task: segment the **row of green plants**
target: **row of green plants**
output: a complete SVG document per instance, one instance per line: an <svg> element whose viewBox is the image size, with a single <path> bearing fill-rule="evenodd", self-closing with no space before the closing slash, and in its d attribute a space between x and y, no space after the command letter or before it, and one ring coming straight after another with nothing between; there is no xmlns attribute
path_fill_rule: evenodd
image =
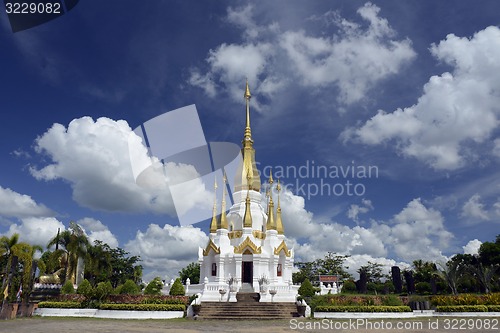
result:
<svg viewBox="0 0 500 333"><path fill-rule="evenodd" d="M103 303L98 305L96 308L104 310L124 310L147 311L185 311L187 305L183 304L158 304L136 303L127 304L127 303ZM85 302L71 302L67 301L63 302L57 301L43 301L38 304L38 308L72 308L76 309L85 308L86 306Z"/></svg>
<svg viewBox="0 0 500 333"><path fill-rule="evenodd" d="M500 293L492 293L488 294L480 294L482 295L474 294L445 295L434 296L430 298L433 305L438 306L445 306L466 305L468 306L473 305L500 305Z"/></svg>
<svg viewBox="0 0 500 333"><path fill-rule="evenodd" d="M500 305L445 305L441 306L437 306L436 309L437 312L500 312Z"/></svg>
<svg viewBox="0 0 500 333"><path fill-rule="evenodd" d="M315 312L378 312L376 313L385 312L412 312L411 308L408 306L349 306L343 306L337 305L324 306L320 305L315 308Z"/></svg>

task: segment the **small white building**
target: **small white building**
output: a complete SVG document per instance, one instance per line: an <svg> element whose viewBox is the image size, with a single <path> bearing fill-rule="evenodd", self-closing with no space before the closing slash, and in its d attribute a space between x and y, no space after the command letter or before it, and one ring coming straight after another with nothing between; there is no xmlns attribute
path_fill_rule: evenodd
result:
<svg viewBox="0 0 500 333"><path fill-rule="evenodd" d="M205 248L199 248L200 282L204 284L200 302L225 300L236 302L236 292L259 292L261 302L295 302L298 287L292 285L292 271L294 260L294 250L288 247L281 215L280 198L280 182L275 183L271 175L266 195L267 203L263 206L262 201L260 176L256 164L250 125L250 91L247 83L244 96L246 101L246 124L242 146L242 162L236 175L235 184L232 194L234 203L227 212L226 206L227 184L226 179L223 180L223 195L221 201L221 214L217 216L217 197L214 201L214 211L210 227L209 241ZM273 200L277 201L276 208Z"/></svg>

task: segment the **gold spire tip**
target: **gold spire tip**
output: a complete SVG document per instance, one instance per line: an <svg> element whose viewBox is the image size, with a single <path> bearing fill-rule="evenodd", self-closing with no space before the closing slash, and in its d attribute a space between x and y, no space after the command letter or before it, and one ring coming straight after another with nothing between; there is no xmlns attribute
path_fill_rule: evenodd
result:
<svg viewBox="0 0 500 333"><path fill-rule="evenodd" d="M250 99L251 97L250 89L249 88L248 80L247 78L246 83L245 93L244 95L245 99Z"/></svg>

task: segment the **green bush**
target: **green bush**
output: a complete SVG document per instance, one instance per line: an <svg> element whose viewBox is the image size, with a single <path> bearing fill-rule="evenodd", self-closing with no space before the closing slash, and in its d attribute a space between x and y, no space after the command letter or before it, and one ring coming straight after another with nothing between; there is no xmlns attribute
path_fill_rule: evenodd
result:
<svg viewBox="0 0 500 333"><path fill-rule="evenodd" d="M348 280L344 282L341 290L341 293L346 293L348 294L357 293L357 290L355 282L351 280Z"/></svg>
<svg viewBox="0 0 500 333"><path fill-rule="evenodd" d="M78 287L77 289L77 293L85 296L88 298L92 298L94 295L94 291L90 283L87 279L84 279Z"/></svg>
<svg viewBox="0 0 500 333"><path fill-rule="evenodd" d="M99 282L96 288L95 289L95 296L98 300L102 300L106 298L113 292L113 288L110 281L106 281L108 282Z"/></svg>
<svg viewBox="0 0 500 333"><path fill-rule="evenodd" d="M106 303L100 305L100 309L105 310L115 310L148 311L185 311L185 304L122 304Z"/></svg>
<svg viewBox="0 0 500 333"><path fill-rule="evenodd" d="M487 305L488 311L491 312L500 312L500 305Z"/></svg>
<svg viewBox="0 0 500 333"><path fill-rule="evenodd" d="M144 294L147 295L161 295L161 291L163 287L163 284L160 277L155 277L146 287L144 290Z"/></svg>
<svg viewBox="0 0 500 333"><path fill-rule="evenodd" d="M172 286L170 288L169 294L172 295L184 295L185 293L185 291L180 278L177 278L174 282Z"/></svg>
<svg viewBox="0 0 500 333"><path fill-rule="evenodd" d="M119 287L119 294L136 294L139 292L139 288L135 282L129 279L128 281L127 279L123 285Z"/></svg>
<svg viewBox="0 0 500 333"><path fill-rule="evenodd" d="M139 303L142 304L186 304L186 301L182 299L178 298L174 298L156 297L147 297L149 298L145 298Z"/></svg>
<svg viewBox="0 0 500 333"><path fill-rule="evenodd" d="M75 290L72 282L68 280L69 281L66 281L61 289L61 294L74 294L75 292Z"/></svg>
<svg viewBox="0 0 500 333"><path fill-rule="evenodd" d="M80 308L82 307L80 302L66 302L48 301L43 301L38 303L38 307L41 308Z"/></svg>
<svg viewBox="0 0 500 333"><path fill-rule="evenodd" d="M451 305L449 306L437 306L436 309L437 312L488 312L488 307L484 305Z"/></svg>
<svg viewBox="0 0 500 333"><path fill-rule="evenodd" d="M411 312L410 306L317 306L314 312Z"/></svg>
<svg viewBox="0 0 500 333"><path fill-rule="evenodd" d="M306 278L302 283L298 290L298 294L304 297L311 297L315 295L315 290L310 281Z"/></svg>
<svg viewBox="0 0 500 333"><path fill-rule="evenodd" d="M381 298L382 302L382 305L387 306L402 306L403 304L402 300L397 296L393 295L388 295Z"/></svg>
<svg viewBox="0 0 500 333"><path fill-rule="evenodd" d="M430 294L432 290L431 285L430 283L426 282L417 282L415 286L417 294Z"/></svg>

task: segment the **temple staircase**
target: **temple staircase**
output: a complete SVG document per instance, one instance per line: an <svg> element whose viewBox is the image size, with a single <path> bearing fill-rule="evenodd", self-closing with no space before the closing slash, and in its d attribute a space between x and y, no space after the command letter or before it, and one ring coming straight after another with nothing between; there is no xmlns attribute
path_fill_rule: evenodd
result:
<svg viewBox="0 0 500 333"><path fill-rule="evenodd" d="M236 294L237 302L202 302L197 319L239 320L250 319L266 319L270 320L277 319L286 319L299 316L296 304L294 303L279 303L259 302L260 297L259 293L242 291L241 291ZM247 290L242 287L240 290Z"/></svg>

